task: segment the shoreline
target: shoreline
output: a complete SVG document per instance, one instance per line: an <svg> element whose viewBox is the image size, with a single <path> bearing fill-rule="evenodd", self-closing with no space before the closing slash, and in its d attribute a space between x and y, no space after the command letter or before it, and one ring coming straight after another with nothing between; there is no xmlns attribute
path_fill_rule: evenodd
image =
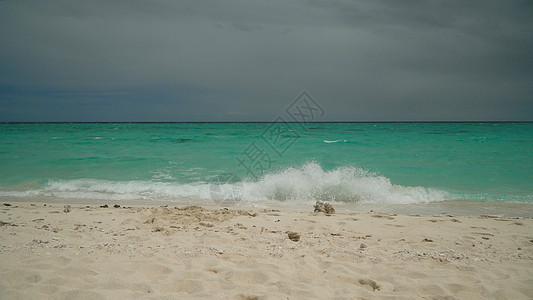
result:
<svg viewBox="0 0 533 300"><path fill-rule="evenodd" d="M380 212L338 212L331 216L312 212L312 208L301 210L239 207L232 208L189 206L137 206L114 208L108 200L107 209L95 205L57 204L9 202L10 206L0 205L0 237L0 290L4 298L91 298L95 299L128 298L219 298L242 299L315 298L434 298L462 299L509 298L533 298L533 220L529 218L513 218L490 216L474 216L399 214ZM297 241L290 240L287 232L297 232L301 238Z"/></svg>
<svg viewBox="0 0 533 300"><path fill-rule="evenodd" d="M436 214L451 214L459 216L467 216L490 215L505 217L533 218L533 203L517 202L485 201L451 200L423 203L399 204L375 203L357 203L331 202L339 212L349 212L362 213L372 211L380 211L386 213L431 215ZM214 209L222 207L249 209L276 209L292 211L306 211L313 206L314 201L300 201L296 202L288 201L248 201L244 199L231 206L222 206L211 200L192 198L160 199L122 199L118 200L78 198L36 197L15 198L10 196L0 196L0 203L23 203L27 204L36 203L42 204L47 203L53 204L88 205L102 205L106 204L112 206L116 204L123 206L180 206L197 205Z"/></svg>

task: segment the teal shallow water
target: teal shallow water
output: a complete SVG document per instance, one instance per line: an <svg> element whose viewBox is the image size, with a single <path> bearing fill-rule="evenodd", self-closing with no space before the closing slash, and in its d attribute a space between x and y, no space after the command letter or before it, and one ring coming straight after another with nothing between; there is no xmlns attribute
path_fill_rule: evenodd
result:
<svg viewBox="0 0 533 300"><path fill-rule="evenodd" d="M174 201L181 198L210 199L210 183L221 173L232 173L243 190L243 197L248 201L311 201L319 199L352 203L423 203L450 200L521 202L533 203L533 123L314 123L304 126L294 123L277 127L267 123L90 123L86 124L0 124L0 196L20 198L37 196L66 198L127 200L138 199Z"/></svg>

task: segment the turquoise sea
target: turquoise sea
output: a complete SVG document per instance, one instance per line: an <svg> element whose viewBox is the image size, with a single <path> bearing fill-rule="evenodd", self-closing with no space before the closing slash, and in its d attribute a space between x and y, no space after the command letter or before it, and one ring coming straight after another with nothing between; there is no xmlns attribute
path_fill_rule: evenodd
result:
<svg viewBox="0 0 533 300"><path fill-rule="evenodd" d="M488 203L533 203L533 123L231 123L0 123L0 198L5 199L69 199L123 202L140 200L148 202L210 201L215 183L222 189L238 186L242 204L263 205L308 203L317 200L333 201L343 205L390 205L475 202L482 206Z"/></svg>

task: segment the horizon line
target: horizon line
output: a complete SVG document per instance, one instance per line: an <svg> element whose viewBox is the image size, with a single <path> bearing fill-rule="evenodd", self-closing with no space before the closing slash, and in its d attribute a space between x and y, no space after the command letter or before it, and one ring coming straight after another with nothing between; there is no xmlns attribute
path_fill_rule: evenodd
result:
<svg viewBox="0 0 533 300"><path fill-rule="evenodd" d="M0 124L118 124L122 123L127 124L135 124L133 123L142 124L176 124L199 123L212 123L216 124L231 123L297 123L310 124L317 123L315 124L326 123L533 123L533 119L529 121L525 120L466 120L452 121L450 120L434 121L423 120L419 121L393 120L388 120L386 121L312 121L308 122L286 121L282 122L268 121L0 121Z"/></svg>

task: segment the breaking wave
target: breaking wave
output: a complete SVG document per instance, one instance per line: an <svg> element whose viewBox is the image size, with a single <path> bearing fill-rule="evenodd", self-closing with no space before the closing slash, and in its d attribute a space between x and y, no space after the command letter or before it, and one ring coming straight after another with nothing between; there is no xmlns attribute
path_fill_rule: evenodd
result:
<svg viewBox="0 0 533 300"><path fill-rule="evenodd" d="M289 167L273 173L267 174L257 181L245 180L239 182L217 183L220 191L229 191L237 187L244 201L312 201L316 200L348 202L395 204L424 203L451 199L449 195L445 192L431 188L394 185L386 177L372 173L360 168L350 166L337 168L329 171L324 171L319 164L313 162L297 167ZM205 182L187 183L151 181L113 181L94 179L76 179L74 180L50 181L45 186L21 191L12 191L6 190L0 191L0 196L23 197L52 197L86 199L122 200L137 199L147 199L176 201L182 198L193 198L209 200L212 196L214 183Z"/></svg>

